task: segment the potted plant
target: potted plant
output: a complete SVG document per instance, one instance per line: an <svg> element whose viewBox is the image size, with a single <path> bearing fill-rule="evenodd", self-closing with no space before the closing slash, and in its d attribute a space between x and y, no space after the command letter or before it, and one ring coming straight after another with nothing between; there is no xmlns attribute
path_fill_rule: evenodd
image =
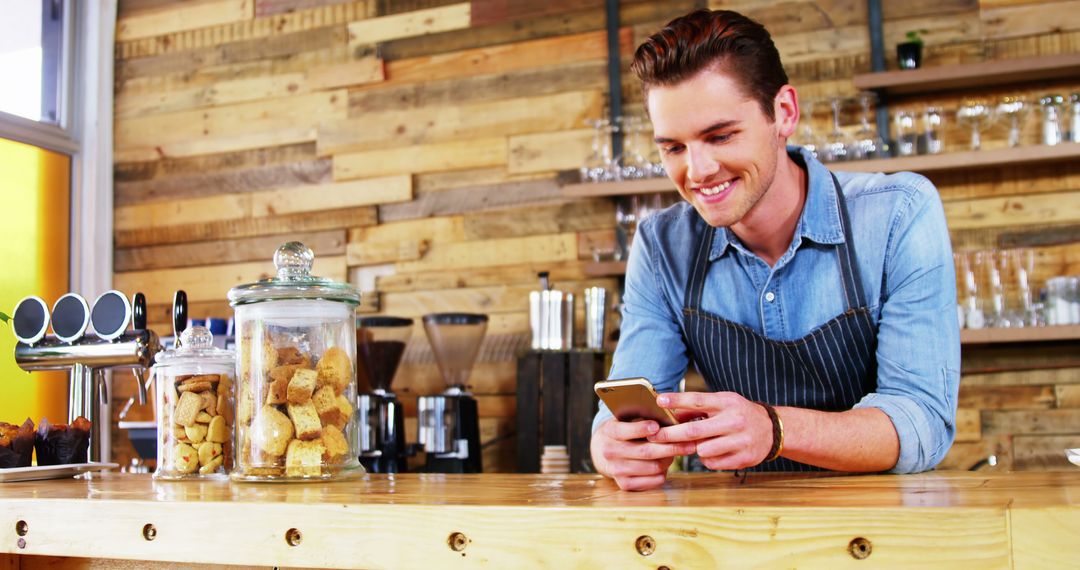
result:
<svg viewBox="0 0 1080 570"><path fill-rule="evenodd" d="M927 30L920 29L918 30L910 30L905 34L906 41L897 44L897 52L898 64L901 69L918 69L921 65L922 52L923 44L922 35L927 33Z"/></svg>

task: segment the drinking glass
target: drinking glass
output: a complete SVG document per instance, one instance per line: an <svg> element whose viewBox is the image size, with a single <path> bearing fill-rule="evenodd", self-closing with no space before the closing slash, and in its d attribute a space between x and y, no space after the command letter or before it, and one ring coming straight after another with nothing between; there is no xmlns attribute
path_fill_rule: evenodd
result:
<svg viewBox="0 0 1080 570"><path fill-rule="evenodd" d="M977 268L975 262L975 257L980 252L954 252L958 284L957 289L960 312L962 316L962 325L967 328L976 329L985 327L986 321L983 312L982 300L979 294Z"/></svg>
<svg viewBox="0 0 1080 570"><path fill-rule="evenodd" d="M1063 96L1053 94L1044 96L1040 100L1040 108L1042 116L1042 142L1046 145L1056 145L1062 142L1064 138L1064 106L1065 100Z"/></svg>
<svg viewBox="0 0 1080 570"><path fill-rule="evenodd" d="M918 134L915 122L915 115L911 110L905 109L897 109L894 116L894 124L896 143L896 156L911 156L915 154L917 149Z"/></svg>
<svg viewBox="0 0 1080 570"><path fill-rule="evenodd" d="M871 92L862 92L856 97L861 107L860 127L855 136L855 140L852 146L852 159L864 159L879 158L884 156L884 141L871 121L871 106L876 103L876 95Z"/></svg>
<svg viewBox="0 0 1080 570"><path fill-rule="evenodd" d="M844 100L839 97L830 97L829 101L832 111L832 115L833 129L825 137L822 153L823 160L827 162L835 162L848 160L850 156L849 150L851 145L851 141L843 131L840 126L840 115Z"/></svg>
<svg viewBox="0 0 1080 570"><path fill-rule="evenodd" d="M791 144L797 145L802 147L812 154L815 158L819 158L819 151L822 145L820 137L814 132L813 128L814 110L818 106L819 100L807 98L802 101L802 107L805 112L800 119L799 129Z"/></svg>
<svg viewBox="0 0 1080 570"><path fill-rule="evenodd" d="M616 200L616 249L613 258L618 261L627 259L631 243L636 230L638 209L637 196L623 196Z"/></svg>
<svg viewBox="0 0 1080 570"><path fill-rule="evenodd" d="M1007 322L1004 326L1015 327L1034 326L1038 323L1034 310L1029 278L1034 268L1034 251L1028 248L1018 248L998 251L996 260L1001 277L1003 300L1003 311L1000 319Z"/></svg>
<svg viewBox="0 0 1080 570"><path fill-rule="evenodd" d="M622 128L625 134L624 142L622 174L622 179L639 179L651 176L651 164L645 155L647 151L644 146L644 128L642 120L638 117L632 116L622 117Z"/></svg>
<svg viewBox="0 0 1080 570"><path fill-rule="evenodd" d="M922 117L923 127L923 132L921 138L921 146L920 151L929 154L939 154L944 150L943 127L943 113L940 107L931 105L924 108Z"/></svg>
<svg viewBox="0 0 1080 570"><path fill-rule="evenodd" d="M582 182L599 182L603 180L611 157L610 137L606 135L609 121L605 119L586 119L584 123L594 129L590 152L580 169Z"/></svg>
<svg viewBox="0 0 1080 570"><path fill-rule="evenodd" d="M1007 120L1009 126L1008 139L1008 147L1018 147L1021 142L1021 135L1024 121L1030 108L1027 102L1022 96L1011 95L1002 98L995 110L997 115Z"/></svg>
<svg viewBox="0 0 1080 570"><path fill-rule="evenodd" d="M956 113L957 121L962 127L971 128L971 137L970 146L971 150L981 150L981 133L989 126L993 119L993 114L991 109L985 101L979 100L966 100L958 109Z"/></svg>

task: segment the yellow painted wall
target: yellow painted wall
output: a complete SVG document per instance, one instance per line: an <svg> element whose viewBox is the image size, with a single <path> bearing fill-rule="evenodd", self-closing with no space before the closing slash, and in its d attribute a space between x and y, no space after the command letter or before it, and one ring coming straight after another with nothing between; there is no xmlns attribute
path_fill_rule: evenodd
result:
<svg viewBox="0 0 1080 570"><path fill-rule="evenodd" d="M39 295L50 305L69 289L70 156L0 138L0 264L0 310L11 315L17 303L26 295ZM9 322L0 326L0 421L19 424L29 416L37 424L43 416L54 422L66 422L67 376L65 372L23 372L14 361L15 338Z"/></svg>

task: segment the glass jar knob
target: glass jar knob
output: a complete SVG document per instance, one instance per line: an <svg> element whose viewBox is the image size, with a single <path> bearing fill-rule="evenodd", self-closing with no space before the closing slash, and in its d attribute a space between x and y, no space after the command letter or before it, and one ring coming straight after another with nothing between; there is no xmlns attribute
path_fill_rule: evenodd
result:
<svg viewBox="0 0 1080 570"><path fill-rule="evenodd" d="M181 334L181 340L180 345L187 349L207 349L213 347L213 335L210 330L203 326L194 326L184 330Z"/></svg>
<svg viewBox="0 0 1080 570"><path fill-rule="evenodd" d="M302 279L310 277L312 267L314 259L314 254L312 250L301 242L289 242L280 246L274 254L274 262L279 279Z"/></svg>

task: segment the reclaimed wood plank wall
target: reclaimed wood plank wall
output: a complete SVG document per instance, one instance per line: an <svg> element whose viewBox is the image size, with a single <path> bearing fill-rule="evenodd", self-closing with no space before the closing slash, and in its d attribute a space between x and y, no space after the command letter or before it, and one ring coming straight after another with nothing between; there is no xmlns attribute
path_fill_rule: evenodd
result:
<svg viewBox="0 0 1080 570"><path fill-rule="evenodd" d="M559 195L556 172L580 166L592 135L582 121L604 115L607 92L604 2L600 0L186 0L120 0L115 57L115 286L148 294L151 326L168 332L169 301L175 288L188 291L192 317L229 316L225 293L231 286L269 275L271 254L278 243L298 238L315 248L319 274L353 282L365 292L364 311L416 317L431 311L476 311L491 314L489 335L471 379L483 419L487 468L513 469L514 351L527 343L527 295L539 270L550 270L557 286L580 293L585 286L617 287L616 280L588 278L584 270L593 244L613 241L614 205L608 199L566 200ZM676 16L704 6L741 10L771 28L793 82L805 97L854 94L851 76L870 70L866 7L862 0L622 1L619 46L625 63L639 41ZM957 247L988 247L1019 236L1039 245L1039 276L1079 272L1080 246L1069 240L1043 244L1048 227L1075 238L1080 216L1080 165L1068 164L947 174L937 177ZM940 0L888 1L884 1L886 45L892 46L910 29L926 29L926 65L1071 52L1080 45L1079 1ZM1079 368L1054 371L1013 371L966 385L961 395L966 429L953 465L964 467L1016 430L1007 455L1019 469L1045 464L1051 446L1080 447L1077 398L1070 386ZM396 386L411 407L417 395L440 392L442 385L419 328ZM1033 430L1013 410L1037 413L1048 408L1059 410L1063 433ZM631 112L641 112L640 91L628 73L624 80L624 103ZM908 101L955 109L962 94ZM122 434L116 433L116 454L122 462L131 451ZM1078 87L1074 83L1024 86L1030 92ZM122 381L114 392L119 410L131 392ZM820 112L810 118L822 133L827 119ZM1003 144L1004 133L990 133L988 145ZM948 137L959 142L963 135L952 125Z"/></svg>

